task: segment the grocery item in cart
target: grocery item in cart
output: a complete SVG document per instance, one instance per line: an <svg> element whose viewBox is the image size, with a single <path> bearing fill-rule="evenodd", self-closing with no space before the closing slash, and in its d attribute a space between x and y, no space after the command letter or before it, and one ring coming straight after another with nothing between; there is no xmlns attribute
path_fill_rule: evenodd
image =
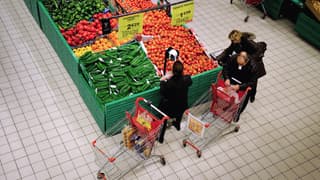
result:
<svg viewBox="0 0 320 180"><path fill-rule="evenodd" d="M136 129L132 127L128 126L126 126L122 131L123 138L123 142L126 148L127 147L129 149L130 149L134 146L134 142L130 139L132 139L132 137L136 131Z"/></svg>
<svg viewBox="0 0 320 180"><path fill-rule="evenodd" d="M145 161L151 159L153 157L160 158L160 163L163 165L167 164L163 155L155 154L156 144L156 140L163 125L164 122L170 118L162 112L149 101L141 97L137 97L135 104L136 106L135 111L130 112L126 112L126 118L121 120L113 126L104 134L100 136L92 142L93 148L95 152L97 166L101 166L97 174L98 179L120 179L132 170L140 165ZM137 121L140 114L147 119L152 118L150 131L148 130ZM141 102L146 103L142 106ZM126 124L126 126L122 125Z"/></svg>

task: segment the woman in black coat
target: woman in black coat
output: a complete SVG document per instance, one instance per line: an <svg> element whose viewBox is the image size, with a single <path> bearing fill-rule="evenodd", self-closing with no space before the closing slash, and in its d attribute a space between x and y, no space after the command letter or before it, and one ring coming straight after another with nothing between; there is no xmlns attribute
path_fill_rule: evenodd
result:
<svg viewBox="0 0 320 180"><path fill-rule="evenodd" d="M253 33L245 32L241 32L237 30L233 30L229 33L228 37L231 41L231 43L228 48L226 48L218 57L217 55L217 59L220 65L222 65L228 61L233 54L237 54L241 52L242 51L244 51L248 53L248 55L252 55L256 53L258 50L258 48L253 40L254 38L255 40L255 36Z"/></svg>
<svg viewBox="0 0 320 180"><path fill-rule="evenodd" d="M179 61L174 61L172 75L167 75L161 78L160 85L160 90L161 98L160 102L159 109L165 113L171 118L177 119L172 123L179 132L180 129L180 125L182 117L184 112L188 107L188 89L192 84L192 80L190 75L183 75L183 64ZM165 121L158 140L162 144L166 130L167 122Z"/></svg>
<svg viewBox="0 0 320 180"><path fill-rule="evenodd" d="M245 51L248 55L251 60L252 60L251 64L253 65L256 70L258 78L254 85L252 85L252 89L249 95L251 103L252 102L254 102L257 89L258 79L259 78L265 75L266 73L262 59L267 46L265 42L257 42L257 43L253 41L256 37L253 33L245 32L241 32L237 30L233 30L229 33L228 37L231 41L231 42L230 46L223 51L217 58L218 63L222 66L227 62L229 61L232 55L240 53L241 51Z"/></svg>

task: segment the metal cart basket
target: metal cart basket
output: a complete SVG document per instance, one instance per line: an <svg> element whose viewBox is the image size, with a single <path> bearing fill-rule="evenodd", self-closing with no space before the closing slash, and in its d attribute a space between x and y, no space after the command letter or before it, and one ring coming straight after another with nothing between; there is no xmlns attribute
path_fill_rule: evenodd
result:
<svg viewBox="0 0 320 180"><path fill-rule="evenodd" d="M104 134L100 136L95 140L92 143L95 154L96 162L100 168L97 175L97 179L108 179L112 180L121 178L133 169L137 167L147 160L153 157L159 157L162 165L166 164L164 156L155 154L155 147L158 136L164 121L168 119L166 115L145 99L140 97L135 100L135 109L130 113L126 111L126 118L120 121L111 128Z"/></svg>
<svg viewBox="0 0 320 180"><path fill-rule="evenodd" d="M240 126L231 122L236 121L237 117L238 119L240 109L248 93L249 87L245 91L233 92L237 94L230 94L225 91L224 82L221 77L221 73L219 73L217 81L215 84L212 84L211 88L205 93L184 113L183 120L187 122L187 125L185 131L186 137L183 141L183 145L185 148L187 144L188 145L195 149L198 157L201 158L201 151L207 144L221 136L233 132L238 132ZM235 127L230 132L224 133L228 128L229 130L231 126Z"/></svg>

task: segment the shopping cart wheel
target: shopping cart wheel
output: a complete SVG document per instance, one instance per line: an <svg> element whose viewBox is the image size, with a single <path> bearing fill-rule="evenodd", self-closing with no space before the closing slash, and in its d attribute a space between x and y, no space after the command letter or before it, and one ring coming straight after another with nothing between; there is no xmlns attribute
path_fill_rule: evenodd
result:
<svg viewBox="0 0 320 180"><path fill-rule="evenodd" d="M162 155L160 158L160 163L164 166L166 163L165 159Z"/></svg>
<svg viewBox="0 0 320 180"><path fill-rule="evenodd" d="M188 141L184 139L183 142L183 147L186 147L187 142Z"/></svg>
<svg viewBox="0 0 320 180"><path fill-rule="evenodd" d="M241 126L237 125L234 130L234 132L238 132L240 128L240 127Z"/></svg>
<svg viewBox="0 0 320 180"><path fill-rule="evenodd" d="M266 15L265 13L262 17L262 19L265 19Z"/></svg>
<svg viewBox="0 0 320 180"><path fill-rule="evenodd" d="M202 154L200 150L199 150L195 153L197 153L198 158L200 158Z"/></svg>
<svg viewBox="0 0 320 180"><path fill-rule="evenodd" d="M249 16L247 16L244 20L244 22L247 22L249 18Z"/></svg>
<svg viewBox="0 0 320 180"><path fill-rule="evenodd" d="M98 172L97 175L97 179L101 180L105 180L106 178L104 173Z"/></svg>
<svg viewBox="0 0 320 180"><path fill-rule="evenodd" d="M233 0L230 0L230 4L234 3L233 2Z"/></svg>

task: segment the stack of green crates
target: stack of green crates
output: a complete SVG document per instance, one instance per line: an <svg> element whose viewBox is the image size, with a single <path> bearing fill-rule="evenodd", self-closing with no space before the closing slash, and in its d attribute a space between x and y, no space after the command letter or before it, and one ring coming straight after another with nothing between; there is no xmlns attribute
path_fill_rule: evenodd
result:
<svg viewBox="0 0 320 180"><path fill-rule="evenodd" d="M30 12L33 17L38 24L40 26L41 26L40 24L39 13L38 4L38 0L24 0L25 5L26 5Z"/></svg>
<svg viewBox="0 0 320 180"><path fill-rule="evenodd" d="M264 3L264 5L266 9L268 16L269 16L274 19L279 19L281 14L281 9L284 2L284 0L265 0Z"/></svg>
<svg viewBox="0 0 320 180"><path fill-rule="evenodd" d="M320 48L320 21L314 18L312 18L312 14L308 15L304 13L300 13L297 20L295 27L295 29L302 38L303 38L315 46L315 47Z"/></svg>
<svg viewBox="0 0 320 180"><path fill-rule="evenodd" d="M78 58L76 58L70 46L69 46L60 32L60 31L54 22L51 18L47 10L41 1L38 2L38 3L41 28L44 33L47 37L52 46L55 50L61 61L68 72L70 76L76 85L79 86L79 81Z"/></svg>

